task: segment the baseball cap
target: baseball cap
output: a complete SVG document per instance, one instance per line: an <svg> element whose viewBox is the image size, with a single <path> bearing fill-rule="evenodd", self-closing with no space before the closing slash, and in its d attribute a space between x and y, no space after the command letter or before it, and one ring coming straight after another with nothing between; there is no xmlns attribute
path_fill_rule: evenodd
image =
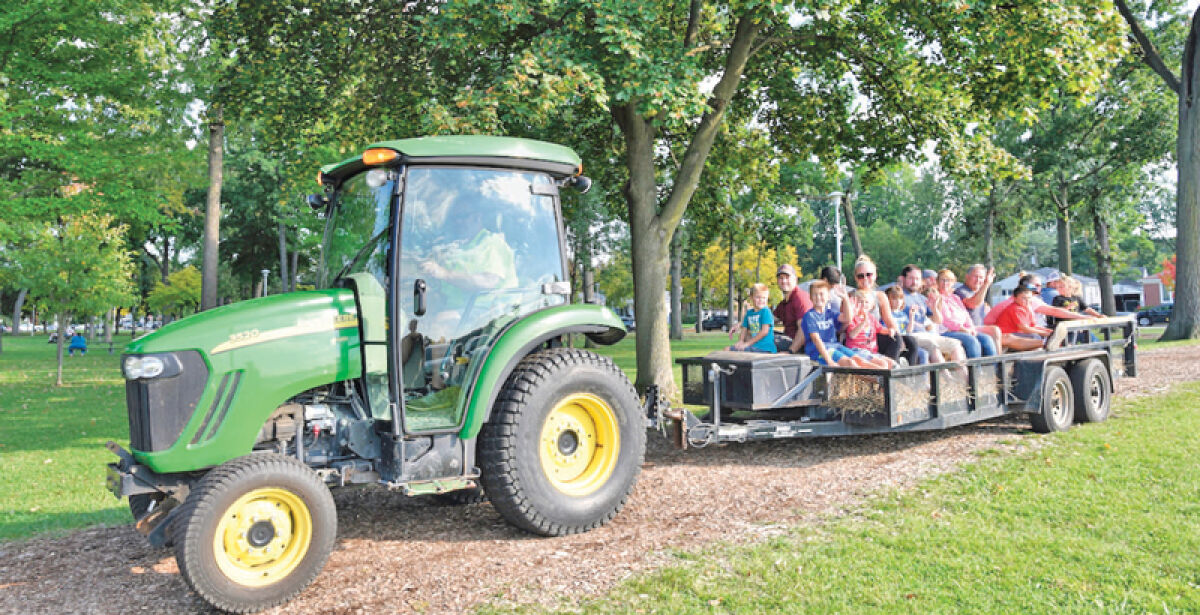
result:
<svg viewBox="0 0 1200 615"><path fill-rule="evenodd" d="M1048 283L1056 281L1061 279L1061 274L1057 271L1050 271L1045 277L1044 281Z"/></svg>
<svg viewBox="0 0 1200 615"><path fill-rule="evenodd" d="M937 274L934 270L930 269L925 269L922 273L922 278L936 278Z"/></svg>
<svg viewBox="0 0 1200 615"><path fill-rule="evenodd" d="M776 276L786 273L794 277L797 275L792 265L786 263L779 266L777 270Z"/></svg>

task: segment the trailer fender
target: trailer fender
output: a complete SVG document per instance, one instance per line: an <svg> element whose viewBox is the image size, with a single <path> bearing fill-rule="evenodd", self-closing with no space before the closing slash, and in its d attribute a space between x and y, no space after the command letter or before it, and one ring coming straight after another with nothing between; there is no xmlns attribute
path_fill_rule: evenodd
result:
<svg viewBox="0 0 1200 615"><path fill-rule="evenodd" d="M610 345L623 339L626 330L621 320L610 310L602 306L586 304L574 304L554 307L536 312L516 322L500 334L488 354L470 390L465 404L466 414L459 436L463 439L475 438L490 415L501 387L521 359L546 343L571 333L582 333L596 343Z"/></svg>

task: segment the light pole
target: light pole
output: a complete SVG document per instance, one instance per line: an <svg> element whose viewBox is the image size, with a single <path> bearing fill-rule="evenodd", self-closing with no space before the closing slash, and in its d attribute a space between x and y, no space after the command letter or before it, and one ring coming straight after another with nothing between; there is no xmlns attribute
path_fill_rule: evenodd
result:
<svg viewBox="0 0 1200 615"><path fill-rule="evenodd" d="M842 248L841 243L842 235L840 221L840 201L844 193L835 191L828 194L827 198L831 200L833 204L835 213L836 260L836 267L840 272L842 269Z"/></svg>
<svg viewBox="0 0 1200 615"><path fill-rule="evenodd" d="M261 269L262 279L262 295L263 297L267 296L268 292L268 286L267 286L270 269Z"/></svg>

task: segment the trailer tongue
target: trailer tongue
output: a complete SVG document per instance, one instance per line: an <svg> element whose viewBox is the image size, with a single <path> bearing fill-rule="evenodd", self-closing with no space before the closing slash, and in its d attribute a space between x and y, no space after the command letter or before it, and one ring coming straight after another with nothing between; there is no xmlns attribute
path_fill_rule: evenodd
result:
<svg viewBox="0 0 1200 615"><path fill-rule="evenodd" d="M707 412L672 407L658 413L658 423L680 448L707 446L714 443L944 429L1015 414L1028 414L1035 432L1065 431L1074 422L1097 422L1107 419L1114 377L1136 376L1136 330L1132 317L1090 319L1060 323L1043 350L998 355L954 363L945 363L876 370L817 365L807 357L722 351L676 361L683 367L684 404L708 407Z"/></svg>

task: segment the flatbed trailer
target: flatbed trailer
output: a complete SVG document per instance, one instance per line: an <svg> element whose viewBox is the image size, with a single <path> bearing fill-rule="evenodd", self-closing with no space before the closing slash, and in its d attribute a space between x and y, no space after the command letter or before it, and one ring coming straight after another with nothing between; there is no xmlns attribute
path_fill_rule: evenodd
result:
<svg viewBox="0 0 1200 615"><path fill-rule="evenodd" d="M1074 422L1100 422L1108 417L1114 378L1136 376L1136 325L1132 316L1060 322L1043 350L1008 353L956 362L899 367L891 370L863 369L819 365L807 356L720 351L704 356L677 359L683 370L683 403L707 408L707 412L680 407L659 407L651 418L681 449L723 443L944 429L1014 415L1028 415L1035 431L1043 433L1068 429Z"/></svg>

